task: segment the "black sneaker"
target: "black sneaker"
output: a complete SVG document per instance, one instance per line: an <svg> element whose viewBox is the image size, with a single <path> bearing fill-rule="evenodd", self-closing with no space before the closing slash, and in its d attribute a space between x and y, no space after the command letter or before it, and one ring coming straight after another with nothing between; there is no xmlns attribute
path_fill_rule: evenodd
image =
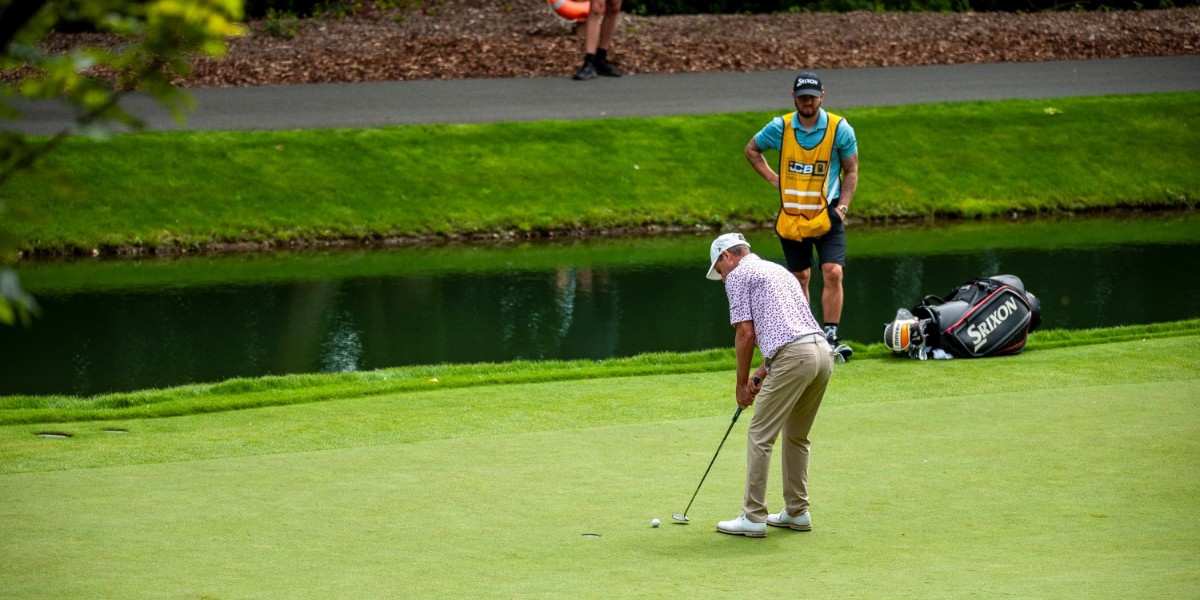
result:
<svg viewBox="0 0 1200 600"><path fill-rule="evenodd" d="M598 75L609 77L621 77L621 73L610 63L606 60L598 60L595 67L595 73L600 74Z"/></svg>
<svg viewBox="0 0 1200 600"><path fill-rule="evenodd" d="M574 74L573 79L579 81L589 80L594 79L597 75L597 69L591 62L585 62L583 66Z"/></svg>

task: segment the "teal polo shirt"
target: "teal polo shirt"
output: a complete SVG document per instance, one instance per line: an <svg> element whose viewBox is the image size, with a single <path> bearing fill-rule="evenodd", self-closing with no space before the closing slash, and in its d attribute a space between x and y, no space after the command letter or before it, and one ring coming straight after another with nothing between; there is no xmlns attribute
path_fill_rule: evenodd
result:
<svg viewBox="0 0 1200 600"><path fill-rule="evenodd" d="M831 203L840 197L841 173L841 161L858 153L855 132L844 117L835 133L834 146L830 162L829 181L831 181L829 199ZM798 115L793 117L792 126L799 144L806 149L811 149L818 145L825 135L829 119L828 115L824 109L819 109L817 123L811 131L802 129ZM762 150L781 150L784 127L783 116L774 118L754 136L755 143Z"/></svg>

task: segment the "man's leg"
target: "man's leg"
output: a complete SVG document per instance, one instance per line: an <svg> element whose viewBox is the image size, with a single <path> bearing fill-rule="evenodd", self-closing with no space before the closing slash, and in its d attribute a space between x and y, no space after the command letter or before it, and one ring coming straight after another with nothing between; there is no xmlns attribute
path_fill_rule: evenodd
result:
<svg viewBox="0 0 1200 600"><path fill-rule="evenodd" d="M836 263L826 263L821 265L823 278L822 307L823 320L828 323L839 323L843 305L843 266Z"/></svg>
<svg viewBox="0 0 1200 600"><path fill-rule="evenodd" d="M606 0L608 2L600 1L600 11L604 14L603 22L600 28L597 49L607 49L611 48L615 30L619 19L622 0ZM595 12L597 2L594 0L591 4L591 10Z"/></svg>
<svg viewBox="0 0 1200 600"><path fill-rule="evenodd" d="M804 360L815 368L815 374L803 391L784 425L784 451L782 459L785 509L789 516L799 516L808 510L809 504L807 489L810 443L808 437L832 373L832 359L823 344L799 344L804 353Z"/></svg>
<svg viewBox="0 0 1200 600"><path fill-rule="evenodd" d="M605 20L606 0L590 0L589 13L586 23L585 46L585 54L594 55L599 47L607 47L607 45L602 45L601 42L603 35L603 25ZM611 32L609 35L609 41L611 41Z"/></svg>
<svg viewBox="0 0 1200 600"><path fill-rule="evenodd" d="M591 0L588 15L585 26L585 55L583 64L573 76L574 80L581 81L593 79L598 75L597 68L597 57L598 47L608 47L601 44L604 31L603 24L610 19L605 19L606 0Z"/></svg>
<svg viewBox="0 0 1200 600"><path fill-rule="evenodd" d="M747 430L747 471L743 512L750 521L758 523L765 522L768 515L766 500L766 490L773 446L802 393L818 371L810 358L806 364L802 359L805 347L818 348L825 344L793 344L781 348L773 358L761 391L756 401L754 415Z"/></svg>
<svg viewBox="0 0 1200 600"><path fill-rule="evenodd" d="M846 256L846 234L843 222L836 220L833 224L829 232L817 240L814 244L821 267L823 280L822 301L822 319L826 336L831 345L838 345L837 327L840 323L844 299L843 290L844 268ZM850 350L847 345L844 356L848 358Z"/></svg>
<svg viewBox="0 0 1200 600"><path fill-rule="evenodd" d="M806 298L811 303L809 291L809 282L811 278L811 269L813 262L813 252L814 244L812 240L798 241L780 238L781 245L788 270L792 272L801 285Z"/></svg>
<svg viewBox="0 0 1200 600"><path fill-rule="evenodd" d="M801 271L793 272L793 274L799 282L803 290L806 300L811 303L809 288L809 284L811 277L811 268Z"/></svg>

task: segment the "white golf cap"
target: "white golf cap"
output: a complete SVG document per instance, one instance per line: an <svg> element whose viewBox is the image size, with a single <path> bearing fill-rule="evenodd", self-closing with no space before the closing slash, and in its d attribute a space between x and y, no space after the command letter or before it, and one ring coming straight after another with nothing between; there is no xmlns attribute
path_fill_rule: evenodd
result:
<svg viewBox="0 0 1200 600"><path fill-rule="evenodd" d="M721 253L730 248L742 245L749 247L749 243L741 233L727 233L716 238L712 243L710 249L710 267L706 275L707 279L719 281L722 277L715 270L715 266Z"/></svg>

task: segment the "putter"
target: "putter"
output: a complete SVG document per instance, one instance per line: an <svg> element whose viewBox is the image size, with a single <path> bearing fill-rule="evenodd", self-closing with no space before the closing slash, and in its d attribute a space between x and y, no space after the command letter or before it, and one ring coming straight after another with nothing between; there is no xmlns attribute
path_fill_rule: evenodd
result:
<svg viewBox="0 0 1200 600"><path fill-rule="evenodd" d="M739 418L742 408L739 406L733 415L731 422L704 474L685 510L682 514L678 513L673 514L672 517L677 524L686 525L691 520L686 516L715 461L729 434ZM756 385L760 383L760 379L756 377L754 379Z"/></svg>

